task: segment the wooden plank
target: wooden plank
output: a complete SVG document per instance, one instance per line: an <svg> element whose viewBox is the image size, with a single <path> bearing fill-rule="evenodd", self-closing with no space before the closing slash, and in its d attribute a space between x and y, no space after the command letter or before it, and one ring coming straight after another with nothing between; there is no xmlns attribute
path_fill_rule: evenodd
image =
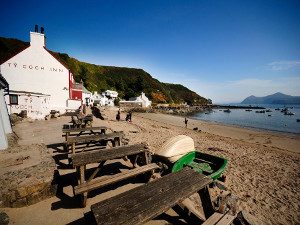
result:
<svg viewBox="0 0 300 225"><path fill-rule="evenodd" d="M78 143L87 143L91 141L99 141L108 140L112 140L117 137L121 138L124 134L123 132L112 132L114 133L102 134L91 135L75 137L70 137L67 142L67 144Z"/></svg>
<svg viewBox="0 0 300 225"><path fill-rule="evenodd" d="M209 218L212 214L213 216L214 210L210 196L208 187L204 187L206 188L202 188L199 192L199 194L202 204L204 213L206 218Z"/></svg>
<svg viewBox="0 0 300 225"><path fill-rule="evenodd" d="M141 186L135 188L111 198L98 203L91 206L91 209L98 224L108 224L106 225L121 224L125 225L134 224L140 224L144 223L166 211L178 203L205 187L213 181L209 178L189 168L185 168L178 172L169 174L163 177Z"/></svg>
<svg viewBox="0 0 300 225"><path fill-rule="evenodd" d="M215 213L207 219L202 225L230 225L233 221L235 218L235 216L230 215L227 213L228 214Z"/></svg>
<svg viewBox="0 0 300 225"><path fill-rule="evenodd" d="M134 145L130 145L118 147L107 149L94 150L89 152L84 152L73 154L71 155L73 165L76 166L84 165L97 162L104 161L111 159L114 159L121 158L128 155L132 155L140 153L147 151L146 145L144 144L136 144Z"/></svg>
<svg viewBox="0 0 300 225"><path fill-rule="evenodd" d="M63 133L72 132L88 131L100 131L104 129L106 130L109 129L105 126L99 126L97 127L93 127L77 128L63 128L62 131Z"/></svg>
<svg viewBox="0 0 300 225"><path fill-rule="evenodd" d="M75 195L83 193L89 191L106 186L107 185L115 183L138 175L146 172L149 171L159 168L158 164L152 163L154 164L148 164L148 165L137 168L124 172L109 176L105 177L100 177L80 185L74 187L74 193Z"/></svg>

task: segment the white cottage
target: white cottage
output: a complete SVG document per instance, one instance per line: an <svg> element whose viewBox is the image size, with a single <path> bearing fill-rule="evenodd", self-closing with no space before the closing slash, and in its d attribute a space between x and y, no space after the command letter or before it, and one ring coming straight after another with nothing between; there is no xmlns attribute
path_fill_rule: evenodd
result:
<svg viewBox="0 0 300 225"><path fill-rule="evenodd" d="M130 97L129 101L120 101L120 106L129 107L140 107L145 108L150 107L152 102L147 98L149 97L146 97L145 93L142 92L140 96L131 98Z"/></svg>
<svg viewBox="0 0 300 225"><path fill-rule="evenodd" d="M3 76L10 85L10 94L6 98L6 102L10 113L19 113L23 110L27 110L27 116L36 119L41 119L52 110L56 110L62 113L67 109L76 109L81 105L82 97L82 84L76 84L70 71L66 66L57 59L53 53L46 49L44 29L39 32L37 26L35 28L35 32L30 32L30 45L14 56L0 64L0 70Z"/></svg>

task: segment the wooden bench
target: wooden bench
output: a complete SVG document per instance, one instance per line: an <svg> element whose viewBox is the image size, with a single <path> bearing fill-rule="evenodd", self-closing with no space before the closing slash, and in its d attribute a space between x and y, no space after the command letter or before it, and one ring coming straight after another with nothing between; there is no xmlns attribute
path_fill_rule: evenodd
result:
<svg viewBox="0 0 300 225"><path fill-rule="evenodd" d="M78 181L79 185L74 187L74 195L82 194L82 198L83 207L87 206L86 205L87 196L88 192L105 186L111 184L124 180L128 178L137 176L137 175L152 171L160 167L156 164L151 164L149 155L151 154L147 149L146 144L137 144L135 145L129 145L120 147L116 147L108 149L97 150L89 152L85 152L72 155L72 162L76 169L78 176ZM126 156L144 157L144 161L142 166L138 167L137 164L133 163L133 169L128 170L128 171L104 177L100 177L96 178L95 177L102 167L107 160L122 158ZM85 177L86 165L90 164L92 163L99 163L99 166L95 168L95 169L90 177L86 179Z"/></svg>
<svg viewBox="0 0 300 225"><path fill-rule="evenodd" d="M121 224L125 225L142 224L156 217L195 193L199 193L206 219L214 213L209 193L208 186L213 180L187 167L178 172L169 174L144 185L135 188L108 199L95 204L91 206L91 210L98 225L103 224L110 225Z"/></svg>
<svg viewBox="0 0 300 225"><path fill-rule="evenodd" d="M69 137L76 136L76 137L80 136L96 134L105 134L108 128L104 126L94 127L90 127L80 128L70 127L64 126L62 129L63 137L65 137L65 141L67 142Z"/></svg>
<svg viewBox="0 0 300 225"><path fill-rule="evenodd" d="M236 217L232 215L231 216L228 212L224 214L218 213L216 212L205 221L202 225L229 225L233 222Z"/></svg>
<svg viewBox="0 0 300 225"><path fill-rule="evenodd" d="M111 142L113 147L122 145L121 144L121 139L123 136L124 135L123 132L111 132L113 133L109 133L103 134L104 133L98 134L89 135L74 137L69 137L67 141L65 143L68 149L69 149L69 146L71 146L72 153L75 154L76 150L76 146L78 147L79 145L84 147L84 148L80 150L83 151L93 143L95 144L100 143L102 143L105 147L107 143L107 142Z"/></svg>

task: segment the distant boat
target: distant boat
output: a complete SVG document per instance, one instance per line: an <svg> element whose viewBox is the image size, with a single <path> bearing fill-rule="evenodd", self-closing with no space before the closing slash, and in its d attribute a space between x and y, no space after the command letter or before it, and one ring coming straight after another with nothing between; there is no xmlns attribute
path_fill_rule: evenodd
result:
<svg viewBox="0 0 300 225"><path fill-rule="evenodd" d="M281 108L276 108L275 110L279 111L280 109Z"/></svg>
<svg viewBox="0 0 300 225"><path fill-rule="evenodd" d="M232 111L229 109L225 109L227 110L223 110L223 112L230 113Z"/></svg>
<svg viewBox="0 0 300 225"><path fill-rule="evenodd" d="M265 113L267 111L263 110L259 110L254 112L258 113Z"/></svg>
<svg viewBox="0 0 300 225"><path fill-rule="evenodd" d="M268 117L269 117L273 116L269 114Z"/></svg>
<svg viewBox="0 0 300 225"><path fill-rule="evenodd" d="M295 120L298 122L300 122L300 119Z"/></svg>
<svg viewBox="0 0 300 225"><path fill-rule="evenodd" d="M271 111L273 110L270 109L266 110L266 112L273 112Z"/></svg>
<svg viewBox="0 0 300 225"><path fill-rule="evenodd" d="M290 112L285 112L284 115L296 115L294 113Z"/></svg>
<svg viewBox="0 0 300 225"><path fill-rule="evenodd" d="M249 112L253 110L250 109L246 109L245 111Z"/></svg>

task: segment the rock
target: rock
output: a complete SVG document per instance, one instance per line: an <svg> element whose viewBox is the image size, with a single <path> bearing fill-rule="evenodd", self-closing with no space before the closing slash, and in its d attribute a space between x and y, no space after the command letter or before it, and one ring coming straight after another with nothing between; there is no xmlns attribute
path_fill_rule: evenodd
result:
<svg viewBox="0 0 300 225"><path fill-rule="evenodd" d="M0 225L8 225L9 223L9 217L5 212L1 211L0 212Z"/></svg>
<svg viewBox="0 0 300 225"><path fill-rule="evenodd" d="M267 224L265 223L259 219L252 215L248 212L243 210L244 211L240 211L237 215L236 219L234 220L234 224L239 224L256 225L263 225Z"/></svg>

